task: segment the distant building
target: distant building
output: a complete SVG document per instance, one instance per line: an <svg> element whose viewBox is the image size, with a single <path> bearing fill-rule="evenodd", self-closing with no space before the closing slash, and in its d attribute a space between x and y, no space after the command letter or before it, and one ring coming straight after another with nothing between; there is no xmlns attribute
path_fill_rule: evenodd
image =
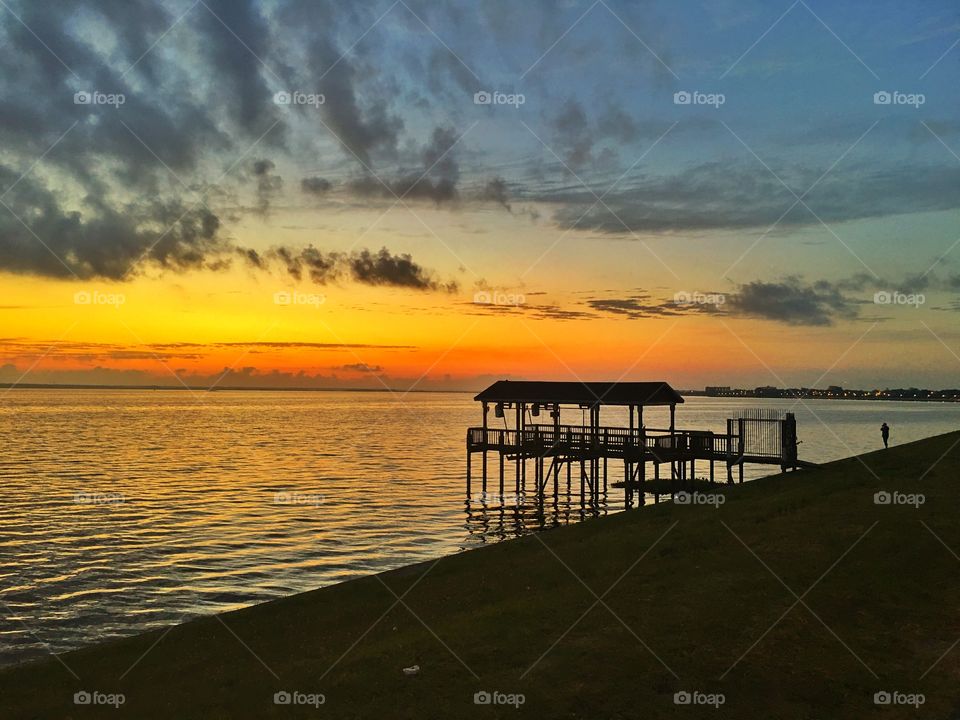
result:
<svg viewBox="0 0 960 720"><path fill-rule="evenodd" d="M713 397L722 397L731 395L731 386L706 386L705 391L705 395Z"/></svg>

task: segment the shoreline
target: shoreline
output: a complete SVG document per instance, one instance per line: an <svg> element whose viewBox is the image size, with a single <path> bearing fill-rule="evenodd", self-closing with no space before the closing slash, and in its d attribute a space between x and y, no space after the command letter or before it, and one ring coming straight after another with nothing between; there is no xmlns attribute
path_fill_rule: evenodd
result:
<svg viewBox="0 0 960 720"><path fill-rule="evenodd" d="M828 463L796 474L772 474L731 488L718 484L727 501L719 508L665 503L556 528L129 637L94 644L59 656L0 667L0 698L25 716L87 715L71 699L81 690L126 696L117 716L146 717L287 717L291 708L271 702L277 691L324 694L323 713L337 717L435 717L497 716L469 700L484 689L525 695L525 705L515 709L533 716L630 717L641 706L645 717L672 716L674 692L725 690L725 717L748 717L762 699L778 693L779 715L803 717L800 711L855 718L870 713L869 696L884 687L801 606L783 630L765 639L721 682L716 677L742 653L792 602L790 595L750 554L763 558L799 596L863 531L883 539L880 553L868 542L847 562L865 572L831 574L809 601L821 617L872 666L900 629L903 605L911 608L910 651L884 660L882 676L893 689L910 684L927 691L926 709L955 707L951 672L960 672L960 657L947 656L922 682L907 669L932 664L960 634L960 625L939 600L960 587L954 560L922 526L921 519L952 547L960 547L953 525L954 479L960 469L960 431ZM915 508L877 506L872 500L876 492L922 492L926 503ZM598 598L604 600L559 642L560 634ZM784 670L800 683L786 691L778 684ZM903 582L918 569L927 573L918 583ZM420 665L419 675L406 677L402 668ZM867 599L883 604L882 612L871 610ZM600 594L623 575L608 598ZM555 643L532 670L527 668Z"/></svg>
<svg viewBox="0 0 960 720"><path fill-rule="evenodd" d="M256 386L228 386L146 385L55 384L41 383L0 383L0 390L26 389L39 390L114 390L220 392L232 391L253 392L338 392L391 393L456 394L475 395L479 389L444 389L364 387L282 387ZM885 397L864 396L850 397L822 397L799 394L785 394L777 396L739 395L714 395L701 390L679 390L680 394L686 397L699 397L723 400L736 400L835 401L893 402L960 404L960 398Z"/></svg>

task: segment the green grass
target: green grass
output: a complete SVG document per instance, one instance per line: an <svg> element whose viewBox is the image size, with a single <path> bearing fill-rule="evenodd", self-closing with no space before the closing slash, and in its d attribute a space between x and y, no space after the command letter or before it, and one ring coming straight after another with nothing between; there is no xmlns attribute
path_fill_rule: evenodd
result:
<svg viewBox="0 0 960 720"><path fill-rule="evenodd" d="M960 636L960 524L960 432L729 488L723 506L662 504L558 529L174 627L78 651L0 672L0 718L260 718L283 717L384 718L846 718L953 718L960 712L960 645L948 652ZM73 693L82 689L124 693L127 702L118 710L73 705ZM922 708L875 707L873 693L883 690L925 694ZM326 695L320 709L273 705L273 694L282 689ZM722 709L674 705L674 693L682 690L725 694ZM873 493L883 490L925 494L921 507L875 505ZM523 693L521 708L474 705L479 690ZM420 664L420 675L408 678L401 669Z"/></svg>

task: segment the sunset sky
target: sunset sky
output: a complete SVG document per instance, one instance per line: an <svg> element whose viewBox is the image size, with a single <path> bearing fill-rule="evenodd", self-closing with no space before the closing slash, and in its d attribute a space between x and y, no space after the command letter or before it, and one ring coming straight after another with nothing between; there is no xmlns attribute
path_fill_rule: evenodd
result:
<svg viewBox="0 0 960 720"><path fill-rule="evenodd" d="M492 379L669 380L675 387L838 384L850 387L957 387L960 364L960 10L954 1L902 2L751 1L649 2L530 0L325 2L314 0L4 0L0 13L2 103L0 107L0 382L479 389Z"/></svg>

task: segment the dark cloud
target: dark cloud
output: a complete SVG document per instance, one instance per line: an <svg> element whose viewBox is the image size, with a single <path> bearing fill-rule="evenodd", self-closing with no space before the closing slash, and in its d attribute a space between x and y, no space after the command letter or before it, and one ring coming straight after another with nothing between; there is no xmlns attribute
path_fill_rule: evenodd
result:
<svg viewBox="0 0 960 720"><path fill-rule="evenodd" d="M624 316L631 319L679 315L690 311L694 311L701 306L679 306L675 303L665 302L651 302L649 294L624 298L598 298L587 300L587 305L597 311L610 314Z"/></svg>
<svg viewBox="0 0 960 720"><path fill-rule="evenodd" d="M125 279L145 263L152 263L166 270L175 271L203 268L231 254L231 245L220 234L220 218L204 207L192 208L174 200L144 199L115 206L91 197L82 211L69 209L62 205L60 196L26 178L20 181L5 198L5 203L20 210L19 220L10 212L0 213L0 268L10 272L57 277ZM10 188L16 180L16 174L8 168L0 166L0 185Z"/></svg>
<svg viewBox="0 0 960 720"><path fill-rule="evenodd" d="M960 167L904 164L886 169L837 167L803 200L813 212L798 204L787 212L797 198L761 166L751 162L713 161L694 166L673 175L643 176L624 182L604 198L604 203L590 209L597 198L586 190L565 190L540 196L535 199L560 204L554 218L563 227L612 233L694 231L758 228L765 229L777 221L784 228L869 218L950 209L957 206L957 195L952 189L960 185ZM809 176L814 171L798 170L797 175ZM793 189L800 196L806 188L799 186Z"/></svg>
<svg viewBox="0 0 960 720"><path fill-rule="evenodd" d="M459 196L457 185L460 177L460 170L455 151L458 137L453 129L438 127L433 130L430 140L420 150L420 169L401 171L397 177L386 179L368 174L347 183L347 190L358 197L396 198L422 200L430 200L439 205L457 200Z"/></svg>
<svg viewBox="0 0 960 720"><path fill-rule="evenodd" d="M438 204L452 201L457 198L457 191L455 186L451 181L443 179L436 180L416 174L408 174L401 177L385 180L367 176L347 182L347 190L352 194L360 198L409 199L422 199L431 200Z"/></svg>
<svg viewBox="0 0 960 720"><path fill-rule="evenodd" d="M256 0L204 0L201 11L192 19L200 23L204 40L201 48L212 75L216 78L215 93L229 99L233 111L230 116L244 129L253 134L264 133L277 119L276 109L269 101L271 95L266 78L267 73L276 72L265 68L263 58L269 57L270 32L266 20L260 12L262 4Z"/></svg>
<svg viewBox="0 0 960 720"><path fill-rule="evenodd" d="M314 3L285 3L278 10L278 25L297 37L304 62L302 72L297 74L297 85L305 92L323 93L325 101L319 110L323 123L316 123L318 132L332 133L348 154L365 168L372 169L376 156L390 157L395 155L399 137L404 127L403 120L389 110L385 92L362 92L361 85L375 88L378 78L386 77L384 73L363 66L350 51L350 44L342 45L339 30L345 26L359 27L361 32L370 29L379 15L374 8L351 7L342 3L321 1ZM355 29L350 29L353 38L358 35Z"/></svg>
<svg viewBox="0 0 960 720"><path fill-rule="evenodd" d="M378 373L383 372L384 368L379 365L370 365L366 363L358 362L360 363L344 364L333 369L343 370L351 372L368 373Z"/></svg>
<svg viewBox="0 0 960 720"><path fill-rule="evenodd" d="M730 313L770 320L792 325L828 326L839 320L854 320L858 314L858 303L844 295L838 287L826 281L819 281L812 284L805 284L797 277L790 277L778 282L755 281L739 286L738 291L727 296L726 306Z"/></svg>
<svg viewBox="0 0 960 720"><path fill-rule="evenodd" d="M297 280L301 280L306 272L308 278L318 284L326 284L342 277L344 268L344 257L342 253L334 252L325 252L310 245L304 248L292 248L281 246L272 248L267 254L269 258L278 260L284 267L290 276Z"/></svg>
<svg viewBox="0 0 960 720"><path fill-rule="evenodd" d="M590 129L587 114L581 103L577 100L570 98L551 120L554 133L555 142L563 149L565 160L572 168L577 169L587 164L592 158L592 153L594 137Z"/></svg>
<svg viewBox="0 0 960 720"><path fill-rule="evenodd" d="M455 282L442 283L434 279L431 273L415 262L409 254L392 255L386 248L382 248L377 254L365 250L352 254L348 261L353 277L359 282L372 285L382 285L406 287L422 290L453 292L458 288Z"/></svg>
<svg viewBox="0 0 960 720"><path fill-rule="evenodd" d="M512 212L512 207L509 200L509 190L506 182L502 177L497 177L486 182L480 195L482 200L493 201L505 208L508 212Z"/></svg>
<svg viewBox="0 0 960 720"><path fill-rule="evenodd" d="M332 188L332 183L327 179L320 177L306 177L301 180L301 191L307 194L318 196L326 195Z"/></svg>
<svg viewBox="0 0 960 720"><path fill-rule="evenodd" d="M585 304L593 310L604 314L632 319L704 314L757 318L794 326L828 326L840 321L858 319L862 307L873 302L872 292L876 289L892 290L909 286L911 279L897 283L889 283L864 275L856 275L836 281L823 280L808 282L799 277L791 276L772 282L758 280L739 285L732 292L678 292L672 297L656 299L646 292L624 297L600 297L586 299Z"/></svg>
<svg viewBox="0 0 960 720"><path fill-rule="evenodd" d="M434 278L433 273L414 261L410 254L393 254L385 247L374 253L367 249L347 253L322 251L312 246L299 249L276 247L269 252L270 257L282 263L288 273L295 279L300 280L306 274L314 283L325 284L347 278L366 285L379 286L402 287L425 291L454 292L457 288L456 281L442 282Z"/></svg>
<svg viewBox="0 0 960 720"><path fill-rule="evenodd" d="M492 303L475 303L467 303L466 311L470 314L477 315L500 315L521 314L534 319L540 319L569 321L596 318L596 314L589 311L572 308L564 308L554 304L540 304L527 302L502 304Z"/></svg>
<svg viewBox="0 0 960 720"><path fill-rule="evenodd" d="M269 215L271 202L280 192L283 186L282 177L274 173L276 166L272 160L263 159L252 162L251 172L256 182L256 193L257 197L256 212L263 217Z"/></svg>

